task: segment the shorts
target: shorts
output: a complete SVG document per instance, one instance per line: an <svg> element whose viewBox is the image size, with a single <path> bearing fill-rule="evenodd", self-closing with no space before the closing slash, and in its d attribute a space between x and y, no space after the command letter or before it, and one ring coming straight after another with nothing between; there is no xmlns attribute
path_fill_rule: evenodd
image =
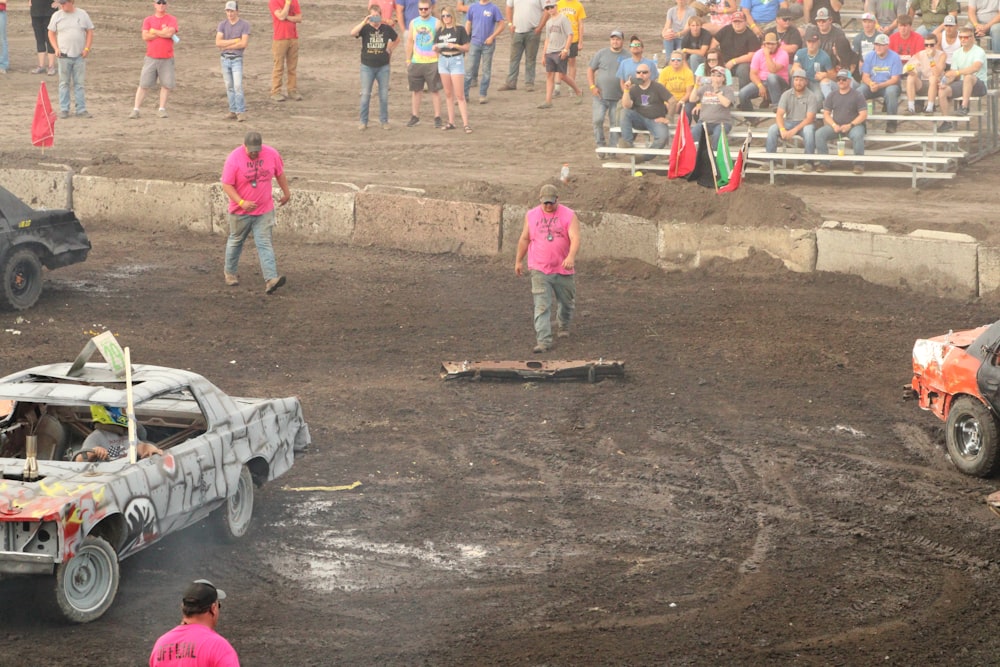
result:
<svg viewBox="0 0 1000 667"><path fill-rule="evenodd" d="M453 56L441 55L437 66L439 75L464 75L465 71L463 54L458 54Z"/></svg>
<svg viewBox="0 0 1000 667"><path fill-rule="evenodd" d="M145 57L140 77L139 87L146 89L152 88L158 80L163 88L171 90L175 87L176 83L174 58L163 58L159 59L146 56Z"/></svg>
<svg viewBox="0 0 1000 667"><path fill-rule="evenodd" d="M545 53L545 71L548 73L556 73L567 74L567 69L568 61L559 57L561 52Z"/></svg>
<svg viewBox="0 0 1000 667"><path fill-rule="evenodd" d="M981 97L987 95L987 90L985 85L982 80L977 80L972 89L970 96L975 97ZM960 79L950 84L951 93L952 98L961 98L963 93L963 81Z"/></svg>
<svg viewBox="0 0 1000 667"><path fill-rule="evenodd" d="M569 52L568 59L576 58L579 53L579 44L580 43L576 42L571 43Z"/></svg>
<svg viewBox="0 0 1000 667"><path fill-rule="evenodd" d="M411 63L407 69L407 76L409 84L409 90L412 92L423 92L425 85L428 91L433 93L441 90L442 86L439 71L439 63Z"/></svg>

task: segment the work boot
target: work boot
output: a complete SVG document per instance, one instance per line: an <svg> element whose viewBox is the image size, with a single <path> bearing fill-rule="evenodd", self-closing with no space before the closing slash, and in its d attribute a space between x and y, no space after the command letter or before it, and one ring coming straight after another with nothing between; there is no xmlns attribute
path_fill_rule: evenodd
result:
<svg viewBox="0 0 1000 667"><path fill-rule="evenodd" d="M549 351L550 346L542 343L539 343L533 348L532 353L543 353Z"/></svg>
<svg viewBox="0 0 1000 667"><path fill-rule="evenodd" d="M286 280L284 276L279 276L275 278L266 281L265 290L266 294L270 294L274 293L277 289L285 284Z"/></svg>
<svg viewBox="0 0 1000 667"><path fill-rule="evenodd" d="M239 284L239 280L237 274L230 274L227 272L224 273L225 281L226 286L235 286Z"/></svg>

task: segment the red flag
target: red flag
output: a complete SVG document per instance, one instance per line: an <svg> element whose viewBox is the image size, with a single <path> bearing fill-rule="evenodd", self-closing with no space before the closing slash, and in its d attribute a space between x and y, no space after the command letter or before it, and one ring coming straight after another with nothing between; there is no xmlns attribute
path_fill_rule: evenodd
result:
<svg viewBox="0 0 1000 667"><path fill-rule="evenodd" d="M669 158L668 177L669 179L686 177L694 168L697 158L697 154L689 122L682 107L677 124Z"/></svg>
<svg viewBox="0 0 1000 667"><path fill-rule="evenodd" d="M731 192L739 188L742 182L747 165L746 161L750 144L752 137L752 132L748 129L747 134L731 173L729 182L718 189L718 193Z"/></svg>
<svg viewBox="0 0 1000 667"><path fill-rule="evenodd" d="M54 129L56 118L47 91L45 81L41 82L33 118L31 133L32 144L41 147L51 147L54 143Z"/></svg>

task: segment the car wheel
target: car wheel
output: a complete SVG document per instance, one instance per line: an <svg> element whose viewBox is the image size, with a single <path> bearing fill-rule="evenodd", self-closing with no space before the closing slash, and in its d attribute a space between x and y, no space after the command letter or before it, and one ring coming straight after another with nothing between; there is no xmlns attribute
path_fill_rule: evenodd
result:
<svg viewBox="0 0 1000 667"><path fill-rule="evenodd" d="M244 465L241 470L235 491L229 496L223 505L216 513L220 535L226 542L235 542L241 540L248 534L253 514L254 492L254 485L252 476L249 469Z"/></svg>
<svg viewBox="0 0 1000 667"><path fill-rule="evenodd" d="M946 424L946 442L948 452L957 468L965 474L980 477L989 477L997 471L999 459L998 454L998 426L993 414L981 401L970 397L956 399L949 412Z"/></svg>
<svg viewBox="0 0 1000 667"><path fill-rule="evenodd" d="M105 539L93 535L85 537L81 546L75 555L67 561L58 565L56 572L56 600L61 612L68 620L78 623L86 623L97 619L107 611L113 602L119 586L119 564L116 552Z"/></svg>
<svg viewBox="0 0 1000 667"><path fill-rule="evenodd" d="M14 252L9 256L3 266L2 272L3 288L3 301L6 309L21 310L29 308L36 303L42 291L42 265L35 253L27 249L22 249Z"/></svg>

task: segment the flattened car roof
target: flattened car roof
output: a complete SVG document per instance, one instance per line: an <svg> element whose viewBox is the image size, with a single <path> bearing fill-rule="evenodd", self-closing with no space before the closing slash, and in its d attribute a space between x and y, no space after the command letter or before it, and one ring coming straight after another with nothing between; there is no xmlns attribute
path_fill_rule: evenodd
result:
<svg viewBox="0 0 1000 667"><path fill-rule="evenodd" d="M101 404L122 407L126 405L125 382L123 378L116 377L107 364L86 364L81 373L75 376L67 375L72 364L61 363L35 367L0 378L0 400L10 400L40 402L55 405ZM158 366L132 364L133 396L137 404L154 397L190 386L208 382L199 375L188 371Z"/></svg>

